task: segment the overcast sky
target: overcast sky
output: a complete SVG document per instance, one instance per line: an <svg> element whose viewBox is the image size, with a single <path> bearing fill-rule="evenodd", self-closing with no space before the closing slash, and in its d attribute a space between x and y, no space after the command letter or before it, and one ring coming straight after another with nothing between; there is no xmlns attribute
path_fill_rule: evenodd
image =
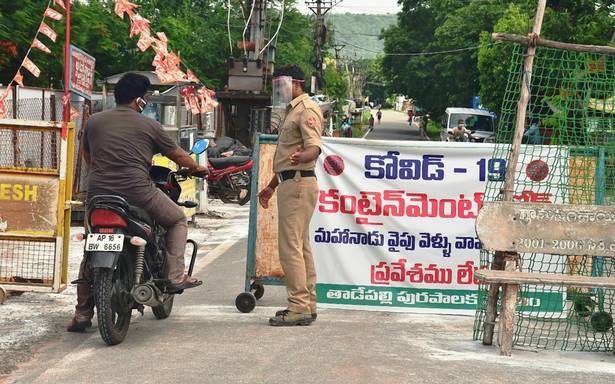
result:
<svg viewBox="0 0 615 384"><path fill-rule="evenodd" d="M348 12L353 13L382 14L391 13L395 14L400 10L400 6L397 4L397 0L379 0L375 1L371 0L344 0L333 9L333 12L340 13L344 13ZM299 9L303 12L308 11L304 1L300 0L299 3Z"/></svg>

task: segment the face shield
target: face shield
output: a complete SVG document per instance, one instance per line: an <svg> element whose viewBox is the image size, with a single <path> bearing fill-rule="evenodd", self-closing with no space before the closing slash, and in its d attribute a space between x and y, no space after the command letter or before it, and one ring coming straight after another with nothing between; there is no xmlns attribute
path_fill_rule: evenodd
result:
<svg viewBox="0 0 615 384"><path fill-rule="evenodd" d="M274 107L284 107L292 101L292 95L293 81L292 77L288 76L280 76L272 79L272 89L273 93L272 98L272 103Z"/></svg>

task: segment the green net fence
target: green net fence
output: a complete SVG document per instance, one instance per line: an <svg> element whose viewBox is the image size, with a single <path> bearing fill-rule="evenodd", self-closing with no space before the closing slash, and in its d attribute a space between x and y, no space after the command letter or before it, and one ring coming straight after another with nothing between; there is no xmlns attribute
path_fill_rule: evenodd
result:
<svg viewBox="0 0 615 384"><path fill-rule="evenodd" d="M526 131L515 176L514 201L574 204L615 205L615 56L574 52L538 47L531 76L531 96L527 112ZM598 351L612 351L613 335L612 313L615 308L615 291L604 289L577 289L555 286L521 285L518 298L514 345L546 349ZM605 276L615 275L615 264L611 258L524 253L519 256L518 269L527 272ZM508 82L498 127L494 159L507 159L513 138L526 46L514 44ZM504 179L504 161L494 161L485 193L485 201L500 200ZM479 286L479 303L475 320L474 339L482 339L482 334L488 286ZM482 250L481 255L481 268L489 267L493 259L493 253Z"/></svg>

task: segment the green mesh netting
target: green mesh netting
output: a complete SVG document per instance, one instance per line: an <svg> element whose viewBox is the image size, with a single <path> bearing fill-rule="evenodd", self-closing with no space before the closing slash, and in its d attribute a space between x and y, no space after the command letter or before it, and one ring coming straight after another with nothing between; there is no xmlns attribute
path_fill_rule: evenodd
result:
<svg viewBox="0 0 615 384"><path fill-rule="evenodd" d="M559 203L609 205L615 204L615 56L574 52L538 47L531 78L531 99L528 107L526 127L531 128L524 137L515 179L516 201L536 202L546 200ZM612 313L615 308L615 291L602 289L578 289L553 286L523 285L520 289L516 317L514 345L547 349L598 351L612 351ZM526 253L520 255L519 267L522 271L531 272L608 276L615 273L615 264L610 257L581 257ZM508 82L498 127L497 142L493 157L507 159L511 145L515 124L526 46L514 45ZM527 165L538 157L559 170L559 177L553 177L554 171L537 187L534 183L531 192L518 194L529 182L527 176ZM475 319L474 338L481 340L488 286L480 286L479 303ZM495 178L487 183L485 201L501 200L502 178ZM489 267L493 259L493 253L481 251L481 267Z"/></svg>

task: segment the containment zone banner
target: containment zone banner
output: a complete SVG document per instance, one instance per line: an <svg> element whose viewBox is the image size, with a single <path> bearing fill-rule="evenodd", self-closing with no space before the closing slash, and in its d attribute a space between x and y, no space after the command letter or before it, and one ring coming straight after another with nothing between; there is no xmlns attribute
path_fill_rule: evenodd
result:
<svg viewBox="0 0 615 384"><path fill-rule="evenodd" d="M311 237L318 273L318 303L346 308L449 313L473 313L478 300L477 283L473 272L478 268L480 243L475 233L475 220L482 203L486 182L504 182L506 159L493 159L494 146L488 144L426 142L394 142L333 139L324 141L322 154L317 165L317 174L320 190L319 200L311 224ZM568 180L568 156L566 151L562 157L545 161L525 158L525 164L518 168L519 187L515 190L514 199L518 201L564 203L567 199L565 190ZM533 310L547 310L543 306L564 301L559 293L549 299L531 300L532 292L524 294ZM546 183L563 186L561 194L545 193Z"/></svg>

